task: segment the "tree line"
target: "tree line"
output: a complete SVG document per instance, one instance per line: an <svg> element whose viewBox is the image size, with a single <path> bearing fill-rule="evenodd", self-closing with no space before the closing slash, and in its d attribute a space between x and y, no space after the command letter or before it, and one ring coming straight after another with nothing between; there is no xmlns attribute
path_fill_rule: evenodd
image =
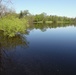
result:
<svg viewBox="0 0 76 75"><path fill-rule="evenodd" d="M28 20L28 22L33 23L75 23L76 22L76 18L71 18L64 16L50 15L46 14L48 13L43 12L39 14L33 15L27 10L21 11L19 12L21 13L16 13L15 9L11 8L9 8L4 4L3 3L5 0L0 0L0 17L2 17L10 14L20 19L23 18L24 18ZM6 2L4 3L8 2L6 3L10 2L11 4L11 0L6 0Z"/></svg>
<svg viewBox="0 0 76 75"><path fill-rule="evenodd" d="M24 18L22 17L28 18L29 22L31 20L31 22L36 23L75 23L76 22L76 18L71 18L64 16L50 15L46 15L48 14L44 12L40 14L33 15L27 10L23 10L25 11L21 11L19 15L19 18ZM31 18L32 19L30 19L30 18Z"/></svg>

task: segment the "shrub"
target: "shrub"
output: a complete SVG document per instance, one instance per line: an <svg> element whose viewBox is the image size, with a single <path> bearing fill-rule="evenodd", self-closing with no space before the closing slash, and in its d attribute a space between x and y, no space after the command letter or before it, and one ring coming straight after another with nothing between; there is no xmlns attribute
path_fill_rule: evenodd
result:
<svg viewBox="0 0 76 75"><path fill-rule="evenodd" d="M3 34L11 37L12 37L16 35L18 33L24 33L28 25L28 21L27 20L22 18L22 19L17 18L13 16L6 16L0 19L0 30L1 30L5 33Z"/></svg>

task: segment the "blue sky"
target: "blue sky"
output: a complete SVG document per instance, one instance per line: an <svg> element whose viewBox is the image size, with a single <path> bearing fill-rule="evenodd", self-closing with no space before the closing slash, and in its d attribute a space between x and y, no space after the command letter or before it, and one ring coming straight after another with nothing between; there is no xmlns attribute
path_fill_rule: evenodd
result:
<svg viewBox="0 0 76 75"><path fill-rule="evenodd" d="M49 15L54 15L63 16L72 17L76 17L76 0L12 0L13 4L14 9L15 7L16 12L18 12L18 13L22 10L29 10L30 13L34 14L38 14L44 12L48 14Z"/></svg>

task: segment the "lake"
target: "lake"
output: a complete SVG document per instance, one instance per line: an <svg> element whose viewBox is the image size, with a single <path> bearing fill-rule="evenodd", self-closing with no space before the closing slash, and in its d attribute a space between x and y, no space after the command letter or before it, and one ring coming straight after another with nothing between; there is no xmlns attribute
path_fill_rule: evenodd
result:
<svg viewBox="0 0 76 75"><path fill-rule="evenodd" d="M61 25L55 26L54 24L54 27L49 25L44 27L42 25L38 25L34 26L34 25L30 27L27 31L27 33L20 36L19 35L15 37L11 38L3 37L3 36L0 32L0 61L1 59L0 63L0 67L2 68L0 68L2 75L18 75L16 74L23 75L76 75L76 27L75 25L71 25L63 26L65 25L59 26Z"/></svg>

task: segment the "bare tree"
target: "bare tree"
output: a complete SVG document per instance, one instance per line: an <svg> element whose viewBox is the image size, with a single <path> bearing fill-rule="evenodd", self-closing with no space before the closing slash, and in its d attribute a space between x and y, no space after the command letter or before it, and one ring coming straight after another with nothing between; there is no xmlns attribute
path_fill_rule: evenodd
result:
<svg viewBox="0 0 76 75"><path fill-rule="evenodd" d="M12 3L11 0L0 0L0 3L4 2L7 3Z"/></svg>
<svg viewBox="0 0 76 75"><path fill-rule="evenodd" d="M1 4L2 0L0 0L0 2Z"/></svg>
<svg viewBox="0 0 76 75"><path fill-rule="evenodd" d="M0 0L0 16L1 18L4 14L5 16L5 14L8 10L7 6L5 5L8 3L12 3L11 0Z"/></svg>

